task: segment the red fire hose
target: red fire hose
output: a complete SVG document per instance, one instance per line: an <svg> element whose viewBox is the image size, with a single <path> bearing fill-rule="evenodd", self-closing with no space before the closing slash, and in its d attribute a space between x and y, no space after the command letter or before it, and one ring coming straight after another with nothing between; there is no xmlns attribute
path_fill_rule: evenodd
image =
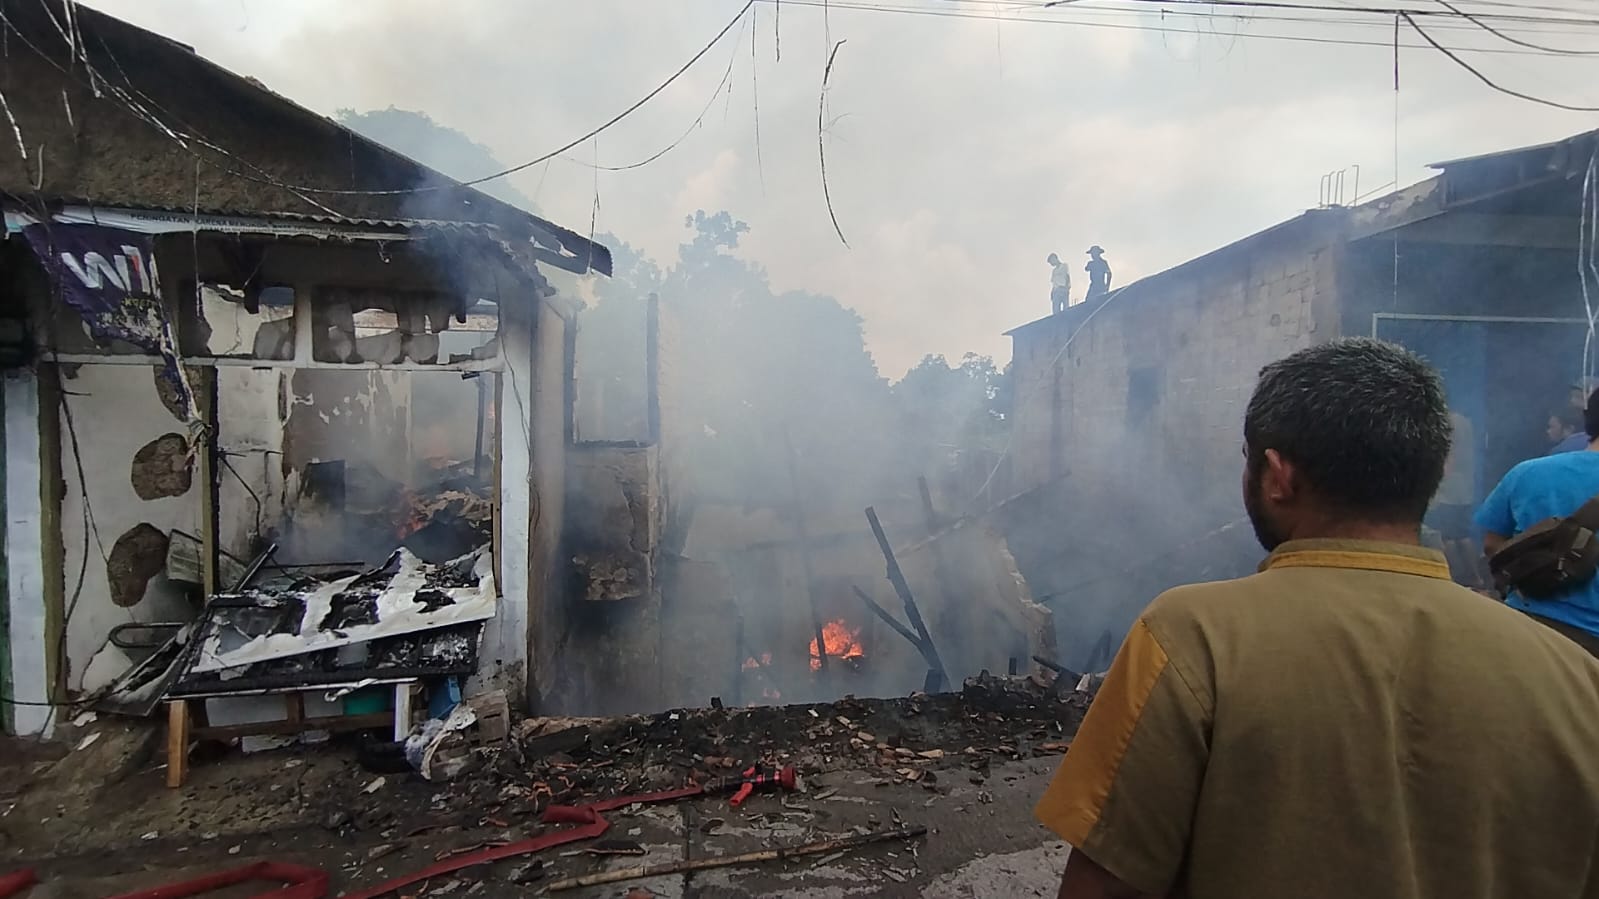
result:
<svg viewBox="0 0 1599 899"><path fill-rule="evenodd" d="M272 881L282 883L280 887L256 895L251 899L324 899L329 885L329 874L319 869L279 862L259 862L185 882L151 888L118 895L110 899L185 899L244 883L255 881ZM0 881L0 897L7 896Z"/></svg>
<svg viewBox="0 0 1599 899"><path fill-rule="evenodd" d="M0 899L14 895L38 882L33 869L22 869L7 875L0 876Z"/></svg>
<svg viewBox="0 0 1599 899"><path fill-rule="evenodd" d="M409 885L480 864L537 852L576 841L601 836L609 827L609 823L598 813L638 803L650 803L674 800L703 794L704 789L698 785L672 790L603 800L584 806L549 806L539 819L545 824L574 824L579 826L501 846L487 848L447 859L425 868L348 895L343 899L375 899Z"/></svg>
<svg viewBox="0 0 1599 899"><path fill-rule="evenodd" d="M364 890L345 895L342 899L374 899L415 883L481 864L533 853L569 843L600 836L608 830L609 824L599 813L632 805L670 801L718 792L735 791L735 807L754 790L775 787L792 790L797 786L795 771L789 766L769 775L753 767L739 777L729 778L706 785L694 785L671 790L601 800L582 806L552 805L545 809L540 819L544 824L573 824L577 827L496 847L491 847L449 858L423 869L393 879Z"/></svg>

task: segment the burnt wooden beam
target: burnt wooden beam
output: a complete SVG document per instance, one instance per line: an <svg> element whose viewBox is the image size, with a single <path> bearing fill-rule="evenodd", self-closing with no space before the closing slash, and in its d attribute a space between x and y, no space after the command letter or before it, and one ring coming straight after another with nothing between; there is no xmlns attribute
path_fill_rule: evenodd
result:
<svg viewBox="0 0 1599 899"><path fill-rule="evenodd" d="M938 654L909 587L878 517L874 507L866 507L865 514L885 560L887 569L887 578L893 586L903 605L908 619L926 647L931 665L945 684L949 683L947 672Z"/></svg>

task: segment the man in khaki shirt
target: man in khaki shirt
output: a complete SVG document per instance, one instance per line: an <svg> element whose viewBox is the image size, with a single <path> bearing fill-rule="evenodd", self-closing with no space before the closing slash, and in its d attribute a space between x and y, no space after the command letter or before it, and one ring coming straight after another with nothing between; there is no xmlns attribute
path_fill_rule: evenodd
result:
<svg viewBox="0 0 1599 899"><path fill-rule="evenodd" d="M1265 368L1245 417L1244 503L1268 556L1256 576L1179 588L1160 596L1134 625L1036 814L1073 847L1061 888L1062 899L1181 896L1187 899L1554 899L1599 896L1599 664L1567 639L1492 600L1451 583L1443 556L1419 546L1420 521L1443 474L1451 427L1442 387L1434 371L1398 346L1348 339L1304 350Z"/></svg>

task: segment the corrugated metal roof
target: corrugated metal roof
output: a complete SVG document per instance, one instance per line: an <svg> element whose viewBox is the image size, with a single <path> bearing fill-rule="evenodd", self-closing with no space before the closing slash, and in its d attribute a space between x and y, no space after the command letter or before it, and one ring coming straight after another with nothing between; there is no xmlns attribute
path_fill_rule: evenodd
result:
<svg viewBox="0 0 1599 899"><path fill-rule="evenodd" d="M1556 149L1564 145L1572 144L1599 135L1599 130L1580 133L1566 138L1553 141L1504 150L1451 159L1427 164L1429 168L1438 169L1493 160L1505 159L1519 155L1528 154Z"/></svg>
<svg viewBox="0 0 1599 899"><path fill-rule="evenodd" d="M137 79L140 96L173 122L202 122L209 116L254 119L267 114L281 117L284 139L312 145L332 137L341 142L339 153L326 158L327 166L279 170L269 152L258 160L241 145L218 151L259 172L253 177L230 172L230 179L258 182L248 190L229 190L236 199L259 193L271 207L297 206L294 197L316 207L293 184L314 195L323 189L364 188L341 198L353 210L376 214L380 218L344 220L374 227L417 227L413 222L397 223L386 216L407 214L412 191L426 189L453 223L434 222L427 227L456 227L456 211L464 218L496 222L519 240L529 234L564 264L609 275L613 267L609 250L584 236L466 185L275 93L257 80L235 73L170 39L85 6L75 6L76 45L65 46L49 0L8 3L8 24L23 39L22 46L60 68L60 55L75 63L74 53L131 83ZM52 169L50 183L31 192L57 201L86 194L130 208L175 202L181 207L188 197L187 180L172 177L181 167L153 163L137 178L122 177L123 167L81 166L76 171L100 173L97 180ZM62 106L54 96L56 85L25 85L18 89L44 90L52 109ZM212 210L212 214L282 215L254 207L248 210ZM365 153L360 181L355 178L354 158ZM71 127L71 123L51 119L49 127ZM26 173L14 166L6 171L15 178ZM344 169L346 150L351 157L348 178Z"/></svg>

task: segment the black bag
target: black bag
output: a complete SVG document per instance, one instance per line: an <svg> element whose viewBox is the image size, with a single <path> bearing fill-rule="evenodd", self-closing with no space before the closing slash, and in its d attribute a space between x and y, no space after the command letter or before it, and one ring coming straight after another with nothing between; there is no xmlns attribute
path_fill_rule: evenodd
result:
<svg viewBox="0 0 1599 899"><path fill-rule="evenodd" d="M1569 517L1550 517L1535 524L1506 542L1488 561L1497 587L1503 595L1511 590L1531 599L1549 598L1591 579L1599 568L1599 496L1594 496Z"/></svg>

